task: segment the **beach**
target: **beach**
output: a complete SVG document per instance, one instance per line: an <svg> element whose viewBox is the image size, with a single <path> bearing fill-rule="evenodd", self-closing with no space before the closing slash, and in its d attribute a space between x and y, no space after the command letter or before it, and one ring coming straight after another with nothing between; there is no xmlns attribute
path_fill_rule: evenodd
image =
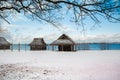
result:
<svg viewBox="0 0 120 80"><path fill-rule="evenodd" d="M2 50L0 52L0 80L120 80L120 50L84 50L73 52L54 51L16 51L18 50L11 52L10 50L6 51Z"/></svg>

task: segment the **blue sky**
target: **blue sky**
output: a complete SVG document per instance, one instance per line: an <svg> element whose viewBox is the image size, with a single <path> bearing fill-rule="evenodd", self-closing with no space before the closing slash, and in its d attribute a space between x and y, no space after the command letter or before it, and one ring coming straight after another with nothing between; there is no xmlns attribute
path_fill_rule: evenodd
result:
<svg viewBox="0 0 120 80"><path fill-rule="evenodd" d="M102 41L107 40L105 41L109 41L109 40L114 42L118 41L119 43L120 39L120 23L111 23L106 20L104 19L106 18L101 18L101 23L93 27L94 23L90 19L86 19L84 23L85 23L84 25L86 33L85 32L86 36L84 36L82 31L82 27L81 25L77 25L73 23L66 19L67 20L62 20L60 21L61 25L57 26L60 28L57 28L45 22L41 22L34 20L29 19L24 16L25 15L19 14L17 14L9 18L11 24L7 24L6 22L2 22L4 23L2 24L5 30L6 28L9 34L8 35L12 38L9 38L7 39L11 42L18 43L30 43L33 39L34 38L39 37L43 37L47 43L50 43L56 39L62 34L64 33L70 36L75 41L79 42L83 40L92 41L94 41L93 42L97 40L99 43L100 39ZM0 36L3 36L2 33ZM113 39L114 38L116 39Z"/></svg>

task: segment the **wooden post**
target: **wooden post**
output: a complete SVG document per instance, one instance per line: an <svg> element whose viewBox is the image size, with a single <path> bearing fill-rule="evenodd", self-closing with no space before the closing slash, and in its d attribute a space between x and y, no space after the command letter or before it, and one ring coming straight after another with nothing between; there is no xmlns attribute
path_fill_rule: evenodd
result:
<svg viewBox="0 0 120 80"><path fill-rule="evenodd" d="M75 51L77 51L77 45L75 43Z"/></svg>
<svg viewBox="0 0 120 80"><path fill-rule="evenodd" d="M63 50L63 44L62 46L62 52Z"/></svg>
<svg viewBox="0 0 120 80"><path fill-rule="evenodd" d="M20 42L18 45L18 50L20 53Z"/></svg>
<svg viewBox="0 0 120 80"><path fill-rule="evenodd" d="M48 50L50 50L50 46L52 46L48 44Z"/></svg>
<svg viewBox="0 0 120 80"><path fill-rule="evenodd" d="M13 53L13 42L11 45L11 50Z"/></svg>
<svg viewBox="0 0 120 80"><path fill-rule="evenodd" d="M26 42L25 44L25 52L26 50Z"/></svg>
<svg viewBox="0 0 120 80"><path fill-rule="evenodd" d="M75 52L76 48L76 45L73 45L73 49Z"/></svg>
<svg viewBox="0 0 120 80"><path fill-rule="evenodd" d="M46 50L49 50L49 45L50 44L46 45Z"/></svg>
<svg viewBox="0 0 120 80"><path fill-rule="evenodd" d="M52 47L52 51L54 51L54 44Z"/></svg>
<svg viewBox="0 0 120 80"><path fill-rule="evenodd" d="M72 44L71 46L71 52L73 49Z"/></svg>
<svg viewBox="0 0 120 80"><path fill-rule="evenodd" d="M77 45L74 45L75 49L74 47L74 51L77 51Z"/></svg>

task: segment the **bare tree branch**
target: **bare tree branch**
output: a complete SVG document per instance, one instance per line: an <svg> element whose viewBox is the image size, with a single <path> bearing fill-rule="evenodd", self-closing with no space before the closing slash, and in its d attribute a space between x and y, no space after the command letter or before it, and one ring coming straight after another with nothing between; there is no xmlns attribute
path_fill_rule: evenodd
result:
<svg viewBox="0 0 120 80"><path fill-rule="evenodd" d="M85 17L90 17L95 23L99 23L100 22L100 18L99 20L98 15L102 15L104 18L108 19L108 21L116 22L120 22L120 1L118 0L1 0L0 3L0 17L4 20L9 23L9 20L7 20L6 16L2 15L4 14L9 15L14 13L10 12L11 10L15 11L19 13L29 14L27 15L34 17L34 19L38 19L44 21L45 21L55 26L57 26L56 23L58 23L58 19L59 19L63 16L61 15L62 9L66 9L66 13L69 14L71 14L67 10L72 11L73 14L71 15L72 19L75 23L79 23L83 25L83 24ZM7 14L9 11L10 13L11 14Z"/></svg>

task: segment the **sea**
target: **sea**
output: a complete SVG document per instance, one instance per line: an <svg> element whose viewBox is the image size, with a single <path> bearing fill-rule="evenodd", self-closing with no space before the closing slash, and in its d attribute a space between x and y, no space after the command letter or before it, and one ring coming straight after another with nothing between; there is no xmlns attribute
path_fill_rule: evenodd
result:
<svg viewBox="0 0 120 80"><path fill-rule="evenodd" d="M109 43L105 44L95 43L91 43L87 44L76 44L78 45L74 46L74 50L120 50L120 43ZM14 50L22 50L29 51L30 49L30 48L29 44L13 44L13 46L11 46L11 49ZM56 46L52 47L51 45L47 44L46 49L47 50L56 50L57 51L58 50L58 46Z"/></svg>

